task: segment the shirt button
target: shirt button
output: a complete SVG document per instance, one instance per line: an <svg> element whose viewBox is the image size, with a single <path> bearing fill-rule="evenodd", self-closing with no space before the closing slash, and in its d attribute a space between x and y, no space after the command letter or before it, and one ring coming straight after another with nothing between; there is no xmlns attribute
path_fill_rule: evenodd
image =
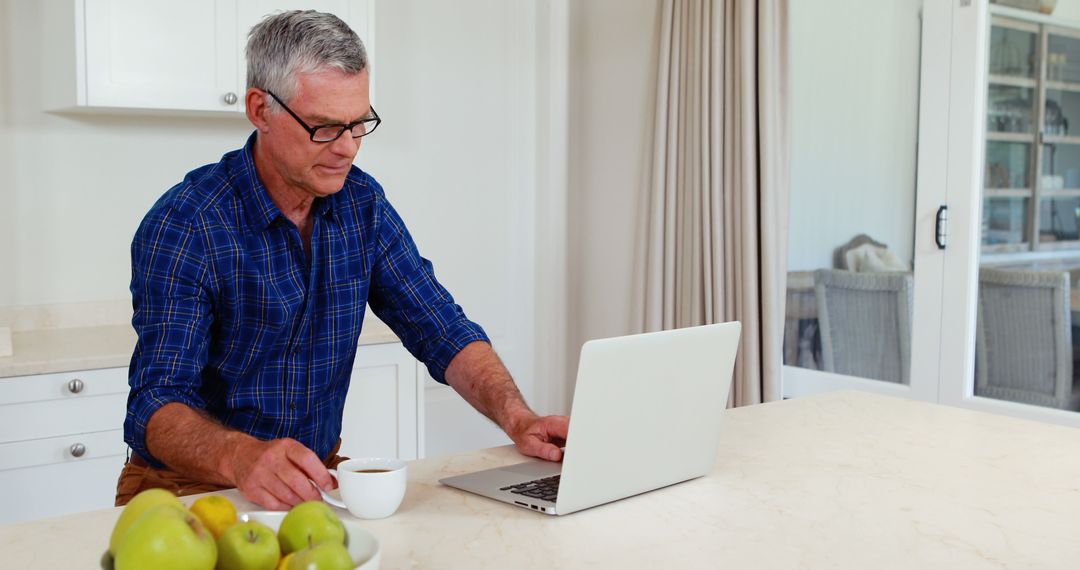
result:
<svg viewBox="0 0 1080 570"><path fill-rule="evenodd" d="M298 408L298 404L296 402L292 402L288 405L291 410L295 410Z"/></svg>

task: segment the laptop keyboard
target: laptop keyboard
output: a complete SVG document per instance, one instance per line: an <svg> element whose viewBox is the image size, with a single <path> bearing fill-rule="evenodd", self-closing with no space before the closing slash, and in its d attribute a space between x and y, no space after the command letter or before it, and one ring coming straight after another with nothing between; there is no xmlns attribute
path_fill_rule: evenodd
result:
<svg viewBox="0 0 1080 570"><path fill-rule="evenodd" d="M557 497L561 474L506 487L500 488L500 490L509 492L527 497L550 501L556 501Z"/></svg>

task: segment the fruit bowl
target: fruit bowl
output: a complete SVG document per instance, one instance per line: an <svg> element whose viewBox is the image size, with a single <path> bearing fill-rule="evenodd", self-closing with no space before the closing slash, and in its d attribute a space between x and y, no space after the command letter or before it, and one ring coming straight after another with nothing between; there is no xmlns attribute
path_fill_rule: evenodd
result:
<svg viewBox="0 0 1080 570"><path fill-rule="evenodd" d="M358 570L379 570L381 555L380 544L373 534L363 528L356 522L343 517L341 521L345 528L348 539L347 549ZM239 522L256 521L265 525L277 532L287 512L269 511L253 511L240 513Z"/></svg>

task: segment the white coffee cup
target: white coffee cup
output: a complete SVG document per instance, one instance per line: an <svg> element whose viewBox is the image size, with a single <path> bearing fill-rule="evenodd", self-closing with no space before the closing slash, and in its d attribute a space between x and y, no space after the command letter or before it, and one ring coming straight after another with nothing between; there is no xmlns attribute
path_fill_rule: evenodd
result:
<svg viewBox="0 0 1080 570"><path fill-rule="evenodd" d="M356 517L364 519L378 519L388 517L396 511L403 499L407 485L407 471L405 462L397 459L385 458L358 458L345 461L329 471L337 480L342 500L338 500L320 489L323 500L330 504L347 510Z"/></svg>

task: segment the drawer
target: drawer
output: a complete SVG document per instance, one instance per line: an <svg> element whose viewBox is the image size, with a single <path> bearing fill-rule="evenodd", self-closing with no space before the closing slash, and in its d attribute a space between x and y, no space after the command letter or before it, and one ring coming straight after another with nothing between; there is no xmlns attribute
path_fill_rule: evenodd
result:
<svg viewBox="0 0 1080 570"><path fill-rule="evenodd" d="M111 368L94 370L5 378L0 378L0 406L50 400L76 399L128 392L127 368ZM0 407L0 414L4 413L4 409Z"/></svg>
<svg viewBox="0 0 1080 570"><path fill-rule="evenodd" d="M54 437L83 433L122 429L126 413L127 392L124 393L32 402L0 406L0 444L5 443Z"/></svg>
<svg viewBox="0 0 1080 570"><path fill-rule="evenodd" d="M125 455L121 454L79 461L63 462L50 465L0 471L0 524L16 523L26 521L112 507L114 503L116 484L125 460Z"/></svg>
<svg viewBox="0 0 1080 570"><path fill-rule="evenodd" d="M75 464L112 456L126 456L127 447L123 440L123 429L114 429L95 433L87 433L0 444L0 471L57 464ZM82 455L77 457L71 452L75 445L82 445Z"/></svg>

